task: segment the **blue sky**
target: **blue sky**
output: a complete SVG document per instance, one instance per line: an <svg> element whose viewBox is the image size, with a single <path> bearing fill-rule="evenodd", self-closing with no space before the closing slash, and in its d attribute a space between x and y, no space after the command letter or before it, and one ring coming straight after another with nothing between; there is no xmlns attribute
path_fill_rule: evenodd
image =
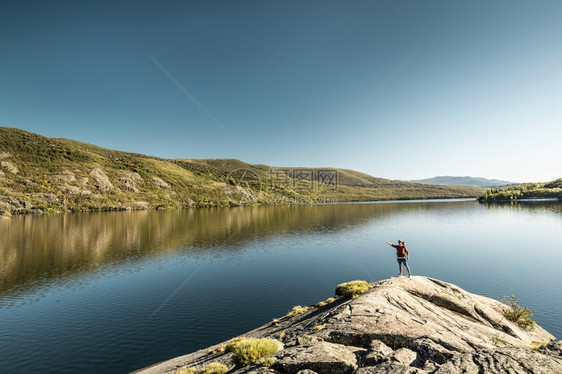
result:
<svg viewBox="0 0 562 374"><path fill-rule="evenodd" d="M282 166L333 167L349 168L392 179L414 179L443 175L472 175L516 181L543 181L562 177L562 153L559 146L562 130L562 2L554 1L176 1L3 1L0 6L0 126L15 127L48 136L70 138L110 148L170 158L237 158L249 162Z"/></svg>

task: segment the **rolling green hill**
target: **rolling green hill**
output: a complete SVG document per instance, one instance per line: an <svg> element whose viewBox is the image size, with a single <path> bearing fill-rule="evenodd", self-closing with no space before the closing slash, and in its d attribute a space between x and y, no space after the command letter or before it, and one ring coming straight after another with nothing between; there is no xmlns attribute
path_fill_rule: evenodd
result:
<svg viewBox="0 0 562 374"><path fill-rule="evenodd" d="M562 179L558 179L553 181L544 183L529 183L501 189L489 189L478 199L481 201L510 201L526 199L557 199L562 200Z"/></svg>
<svg viewBox="0 0 562 374"><path fill-rule="evenodd" d="M46 137L17 129L0 127L0 212L17 213L147 209L155 208L233 206L252 204L291 204L383 200L476 197L485 193L483 188L435 186L378 178L352 170L327 168L317 169L294 167L283 168L257 164L249 164L233 159L167 159L107 149L73 140Z"/></svg>

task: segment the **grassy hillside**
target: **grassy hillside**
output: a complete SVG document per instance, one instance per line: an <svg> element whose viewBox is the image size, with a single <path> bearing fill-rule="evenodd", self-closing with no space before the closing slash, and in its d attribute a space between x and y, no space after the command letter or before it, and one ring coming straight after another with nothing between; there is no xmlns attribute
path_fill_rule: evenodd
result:
<svg viewBox="0 0 562 374"><path fill-rule="evenodd" d="M529 183L501 189L489 189L478 199L481 201L511 201L521 199L534 199L557 198L562 200L562 179L558 179L554 181L543 183Z"/></svg>
<svg viewBox="0 0 562 374"><path fill-rule="evenodd" d="M485 192L483 188L463 187L433 186L378 178L352 170L342 169L277 168L264 165L251 165L235 159L213 159L203 160L183 159L173 160L106 149L93 145L65 139L49 138L17 129L0 127L0 212L14 213L145 209L179 207L233 206L251 204L283 204L401 199L418 199L464 197L476 197Z"/></svg>

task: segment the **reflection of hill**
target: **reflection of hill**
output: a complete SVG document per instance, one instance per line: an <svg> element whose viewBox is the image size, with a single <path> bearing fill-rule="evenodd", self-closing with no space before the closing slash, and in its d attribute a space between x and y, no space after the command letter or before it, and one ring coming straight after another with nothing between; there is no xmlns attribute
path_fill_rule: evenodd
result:
<svg viewBox="0 0 562 374"><path fill-rule="evenodd" d="M108 213L81 213L37 216L31 215L16 217L8 221L0 221L0 293L8 293L17 289L24 290L48 281L92 270L104 264L145 257L163 251L187 250L196 253L211 247L216 251L234 250L250 240L263 239L287 233L321 232L327 230L336 231L391 215L430 209L457 209L461 203L438 204L425 202L395 203L244 207Z"/></svg>

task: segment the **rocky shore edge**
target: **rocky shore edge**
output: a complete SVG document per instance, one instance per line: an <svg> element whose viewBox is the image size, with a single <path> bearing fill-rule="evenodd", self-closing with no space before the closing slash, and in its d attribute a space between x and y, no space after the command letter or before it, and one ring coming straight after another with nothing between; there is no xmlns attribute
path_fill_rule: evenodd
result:
<svg viewBox="0 0 562 374"><path fill-rule="evenodd" d="M187 374L202 373L268 373L272 374L295 373L307 374L338 373L437 373L562 373L562 341L556 341L555 337L537 325L532 329L522 327L506 318L505 313L510 307L496 300L470 293L452 284L422 276L385 279L368 285L368 290L356 297L342 296L324 301L310 307L295 307L289 314L234 339L196 352L159 363L135 372L140 374L169 373ZM240 351L232 348L240 346L239 342L262 342L273 342L273 353L261 359L245 363L240 361Z"/></svg>

